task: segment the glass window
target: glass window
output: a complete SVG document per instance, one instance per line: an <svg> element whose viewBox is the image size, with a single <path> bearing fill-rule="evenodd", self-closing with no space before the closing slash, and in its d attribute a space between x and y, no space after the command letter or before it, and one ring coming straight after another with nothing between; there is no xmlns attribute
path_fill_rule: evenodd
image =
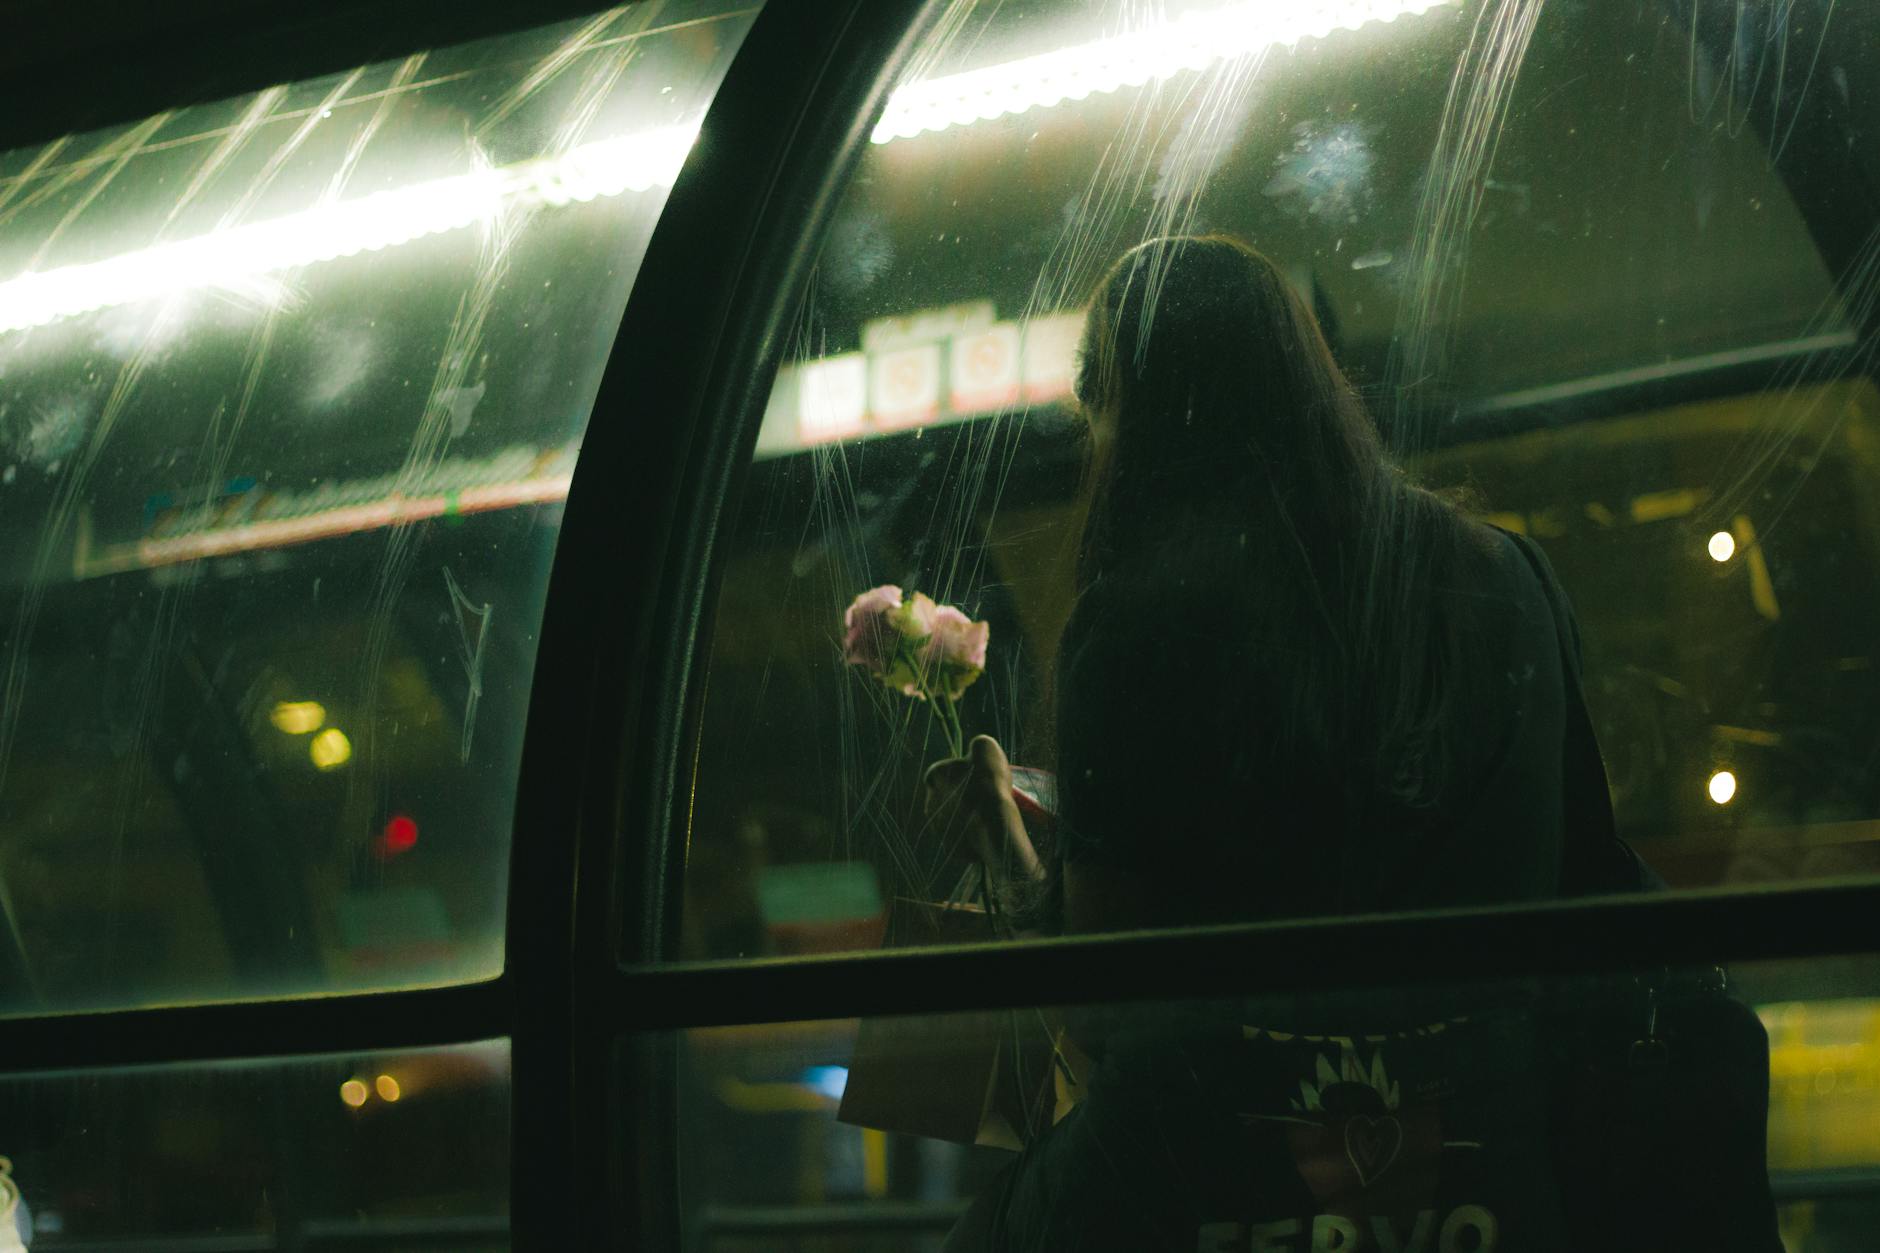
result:
<svg viewBox="0 0 1880 1253"><path fill-rule="evenodd" d="M712 1253L759 1249L936 1250L958 1225L951 1249L994 1250L1473 1250L1625 1247L1636 1236L1646 1245L1839 1253L1868 1247L1880 1192L1880 1005L1872 962L1820 962L1519 984L1433 984L1347 993L693 1029L679 1035L681 1182L688 1246Z"/></svg>
<svg viewBox="0 0 1880 1253"><path fill-rule="evenodd" d="M0 1165L1 1249L172 1249L377 1248L491 1250L508 1249L510 1076L506 1041L443 1049L8 1076L0 1085L0 1108L6 1140Z"/></svg>
<svg viewBox="0 0 1880 1253"><path fill-rule="evenodd" d="M1874 765L1880 545L1870 485L1880 412L1871 366L1871 205L1849 190L1880 154L1853 119L1873 92L1871 15L1831 4L1679 6L1493 0L1075 5L1033 1L960 7L891 101L840 204L725 537L686 837L685 955L713 959L991 935L980 863L990 855L1006 935L1066 925L1061 887L1081 863L1095 901L1107 866L1132 924L1491 903L1663 880L1678 888L1861 875L1880 869L1880 777ZM1010 802L996 762L937 776L999 812L926 804L922 773L983 733L1014 769ZM1594 872L1579 862L1612 825L1644 862ZM1187 881L1151 901L1143 870ZM1250 246L1151 244L1210 234ZM1020 823L1043 874L1007 831Z"/></svg>
<svg viewBox="0 0 1880 1253"><path fill-rule="evenodd" d="M176 111L0 156L0 891L11 955L0 1010L50 1009L416 985L488 977L499 971L516 775L544 590L570 476L623 306L653 224L754 9L707 0L638 6Z"/></svg>

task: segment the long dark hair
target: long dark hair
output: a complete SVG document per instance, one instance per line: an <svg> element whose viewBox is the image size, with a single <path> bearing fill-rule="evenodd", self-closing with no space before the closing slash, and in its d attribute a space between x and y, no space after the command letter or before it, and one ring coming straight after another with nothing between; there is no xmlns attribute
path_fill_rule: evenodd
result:
<svg viewBox="0 0 1880 1253"><path fill-rule="evenodd" d="M1453 506L1412 485L1386 454L1370 416L1335 361L1310 310L1271 261L1230 237L1160 239L1126 253L1102 282L1088 314L1077 390L1091 433L1086 519L1078 552L1079 603L1061 649L1058 678L1064 857L1097 856L1135 866L1162 855L1190 857L1197 845L1260 846L1255 860L1269 876L1345 881L1379 822L1439 805L1453 781L1453 696L1465 641L1439 602L1438 584L1470 528ZM1361 904L1329 885L1312 907ZM1222 861L1223 874L1248 864L1244 846ZM1115 777L1129 762L1144 776L1131 785Z"/></svg>

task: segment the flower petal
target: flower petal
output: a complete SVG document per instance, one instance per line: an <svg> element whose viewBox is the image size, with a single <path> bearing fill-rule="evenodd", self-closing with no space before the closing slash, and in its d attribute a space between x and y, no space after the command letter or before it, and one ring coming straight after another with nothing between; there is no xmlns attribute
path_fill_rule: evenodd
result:
<svg viewBox="0 0 1880 1253"><path fill-rule="evenodd" d="M848 664L862 666L878 677L884 675L891 663L899 642L893 622L902 605L902 591L897 585L881 585L857 596L844 614L845 635L844 654Z"/></svg>

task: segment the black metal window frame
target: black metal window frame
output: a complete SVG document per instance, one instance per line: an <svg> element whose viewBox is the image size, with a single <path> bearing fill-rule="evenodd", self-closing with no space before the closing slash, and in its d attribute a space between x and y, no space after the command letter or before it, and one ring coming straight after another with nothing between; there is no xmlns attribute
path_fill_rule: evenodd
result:
<svg viewBox="0 0 1880 1253"><path fill-rule="evenodd" d="M689 1027L1060 1003L1094 1003L1482 979L1603 974L1685 962L1778 960L1880 953L1880 882L1708 892L1638 899L1068 939L1026 945L666 966L680 886L673 836L683 797L679 767L696 726L693 655L707 633L715 528L745 463L816 244L874 117L941 0L771 0L733 63L651 241L622 321L566 507L534 677L515 828L504 974L487 983L435 989L0 1020L0 1074L431 1046L505 1037L513 1042L512 1229L517 1248L678 1247L673 1035ZM586 12L596 5L394 2L321 8L195 0L100 37L67 21L41 51L0 53L9 107L0 110L0 147L11 147L176 106ZM1781 166L1791 180L1830 180L1842 203L1880 204L1857 166L1813 160L1846 149L1806 114ZM1831 268L1842 274L1867 233L1810 221ZM608 420L651 409L659 424Z"/></svg>

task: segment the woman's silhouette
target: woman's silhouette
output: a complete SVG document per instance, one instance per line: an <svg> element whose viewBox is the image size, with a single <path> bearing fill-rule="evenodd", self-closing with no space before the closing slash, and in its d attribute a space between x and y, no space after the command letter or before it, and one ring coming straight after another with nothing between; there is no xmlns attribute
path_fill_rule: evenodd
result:
<svg viewBox="0 0 1880 1253"><path fill-rule="evenodd" d="M1526 542L1469 520L1455 505L1412 484L1386 455L1375 426L1332 356L1309 309L1270 261L1231 238L1180 238L1149 243L1125 255L1100 286L1085 331L1077 394L1090 422L1088 508L1078 555L1078 602L1060 645L1056 675L1059 811L1054 842L1037 851L1034 920L1075 930L1541 899L1560 889L1563 739L1569 695L1546 560ZM931 776L935 796L971 799L988 857L1032 863L1022 825L1005 797L1003 752L982 738L968 762L942 764Z"/></svg>
<svg viewBox="0 0 1880 1253"><path fill-rule="evenodd" d="M1004 751L988 737L930 772L930 798L967 816L997 892L1036 928L1087 931L1509 902L1642 887L1650 877L1613 833L1606 781L1579 690L1577 630L1543 555L1523 538L1481 525L1400 473L1305 306L1270 261L1229 238L1154 241L1125 255L1102 284L1088 317L1078 395L1090 422L1091 460L1074 610L1057 653L1057 823L1042 847L1032 844L1015 805ZM1459 989L1438 983L1391 992L1075 1017L1071 1035L1095 1061L1076 1109L1036 1139L951 1235L949 1249L1500 1249L1778 1247L1762 1157L1767 1042L1753 1016L1706 987L1679 990L1677 1060L1648 1076L1625 1069L1669 1019L1619 1001L1593 1016L1542 1009L1515 989Z"/></svg>

